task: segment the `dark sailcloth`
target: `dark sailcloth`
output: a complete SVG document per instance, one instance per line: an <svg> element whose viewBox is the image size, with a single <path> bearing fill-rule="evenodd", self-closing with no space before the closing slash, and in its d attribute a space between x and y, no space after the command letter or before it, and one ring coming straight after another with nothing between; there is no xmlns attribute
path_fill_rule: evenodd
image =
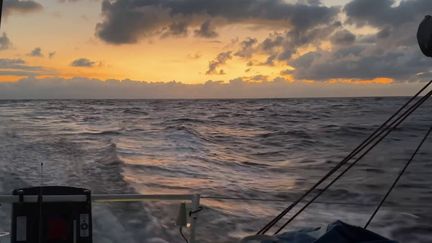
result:
<svg viewBox="0 0 432 243"><path fill-rule="evenodd" d="M2 13L3 1L4 0L0 0L0 28L1 26Z"/></svg>
<svg viewBox="0 0 432 243"><path fill-rule="evenodd" d="M427 57L432 57L432 17L428 14L421 23L420 23L417 34L417 38L420 48L424 55L429 56Z"/></svg>
<svg viewBox="0 0 432 243"><path fill-rule="evenodd" d="M373 232L358 226L353 226L345 223L341 221L337 221L329 225L326 232L320 237L315 237L319 230L319 228L313 229L307 229L285 233L277 236L278 240L274 241L263 240L262 243L328 243L397 243L396 241L390 240Z"/></svg>

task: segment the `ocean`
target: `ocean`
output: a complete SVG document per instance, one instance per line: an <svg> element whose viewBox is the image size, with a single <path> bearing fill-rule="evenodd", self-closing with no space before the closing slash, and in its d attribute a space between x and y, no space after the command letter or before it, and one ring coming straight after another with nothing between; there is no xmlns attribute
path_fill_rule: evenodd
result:
<svg viewBox="0 0 432 243"><path fill-rule="evenodd" d="M199 213L198 242L236 242L242 237L255 233L352 150L406 101L407 97L387 98L334 98L227 100L0 100L0 191L9 195L14 188L38 186L40 182L40 163L44 164L43 185L63 185L89 188L94 193L199 193L204 197L224 197L259 200L227 200L202 198L203 210ZM294 230L303 227L322 226L339 219L352 224L363 226L432 123L432 102L428 101L359 163L285 229ZM432 138L429 138L368 229L401 242L432 242ZM183 242L174 223L179 203L155 202L139 203L97 203L93 205L94 243ZM0 231L10 231L10 206L4 203L0 209Z"/></svg>

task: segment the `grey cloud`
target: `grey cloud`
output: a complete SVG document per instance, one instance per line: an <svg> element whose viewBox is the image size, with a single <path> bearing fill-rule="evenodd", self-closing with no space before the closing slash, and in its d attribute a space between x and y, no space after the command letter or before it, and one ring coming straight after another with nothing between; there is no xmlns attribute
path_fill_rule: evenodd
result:
<svg viewBox="0 0 432 243"><path fill-rule="evenodd" d="M27 65L25 61L21 59L9 59L5 58L1 59L0 57L0 69L6 69L19 70L34 71L38 71L43 70L43 68L38 66L31 66Z"/></svg>
<svg viewBox="0 0 432 243"><path fill-rule="evenodd" d="M297 2L302 4L315 5L319 5L323 4L321 2L321 0L298 0Z"/></svg>
<svg viewBox="0 0 432 243"><path fill-rule="evenodd" d="M417 44L414 33L417 29L418 25L425 15L430 14L430 10L432 9L432 1L428 0L421 0L401 1L398 6L394 0L383 0L379 1L367 0L353 0L344 7L344 11L347 16L347 22L359 26L369 25L374 27L379 30L376 36L378 38L376 41L379 47L394 48L400 46L412 46Z"/></svg>
<svg viewBox="0 0 432 243"><path fill-rule="evenodd" d="M43 9L42 5L35 1L29 0L6 0L4 1L3 12L5 16L7 16L14 12L19 13L28 13L38 11Z"/></svg>
<svg viewBox="0 0 432 243"><path fill-rule="evenodd" d="M254 44L255 46L258 42L259 41L255 38L250 38L250 37L241 42L241 49L235 53L235 55L241 57L246 58L250 58L254 52Z"/></svg>
<svg viewBox="0 0 432 243"><path fill-rule="evenodd" d="M269 34L271 35L262 42L262 47L264 51L270 51L275 47L279 46L283 44L284 38L281 34L277 33L273 33L275 34Z"/></svg>
<svg viewBox="0 0 432 243"><path fill-rule="evenodd" d="M75 2L84 1L82 0L59 0L57 1L63 3L70 2ZM91 1L96 2L100 0L88 0L86 1Z"/></svg>
<svg viewBox="0 0 432 243"><path fill-rule="evenodd" d="M80 58L75 60L69 65L76 67L93 67L96 63L96 62L89 60L91 59L84 58Z"/></svg>
<svg viewBox="0 0 432 243"><path fill-rule="evenodd" d="M291 60L296 69L293 73L296 78L301 79L325 80L332 79L371 79L379 77L388 77L400 81L418 81L422 79L432 78L430 74L431 66L431 61L420 54L415 37L418 24L432 7L432 1L428 0L401 1L398 6L393 0L353 0L344 7L348 23L360 26L370 25L378 29L377 33L360 37L356 39L343 29L331 36L332 43L345 45L334 47L331 52L320 50L305 55L295 60Z"/></svg>
<svg viewBox="0 0 432 243"><path fill-rule="evenodd" d="M218 36L218 34L215 30L215 26L213 25L212 24L211 20L206 20L200 27L199 29L195 30L195 35L200 37L209 38L214 38Z"/></svg>
<svg viewBox="0 0 432 243"><path fill-rule="evenodd" d="M262 53L267 55L267 59L263 63L259 63L259 65L273 65L277 62L282 62L289 63L291 60L293 55L297 52L298 48L309 45L313 45L318 46L323 40L327 40L335 31L339 30L343 27L339 21L334 20L333 22L319 24L311 28L303 30L293 30L282 32L276 32L272 33L258 45L253 49L248 49L248 56L250 57L254 53ZM243 45L238 52L241 53L244 49Z"/></svg>
<svg viewBox="0 0 432 243"><path fill-rule="evenodd" d="M354 43L356 39L356 36L351 32L347 30L342 30L338 31L331 36L331 40L334 44L341 45L349 45Z"/></svg>
<svg viewBox="0 0 432 243"><path fill-rule="evenodd" d="M251 77L259 82L249 82L247 78L240 78L232 80L227 83L219 81L209 81L203 84L186 84L178 82L158 83L153 83L140 81L122 80L103 80L80 78L67 79L57 78L40 79L32 78L28 78L12 83L0 83L0 99L149 99L170 98L174 99L185 98L274 98L328 96L332 97L339 96L361 96L406 95L415 92L418 88L418 84L413 83L401 84L392 86L390 85L379 86L375 85L362 85L356 86L343 84L327 85L322 83L310 84L305 84L301 82L290 83L281 78L270 79L262 76Z"/></svg>
<svg viewBox="0 0 432 243"><path fill-rule="evenodd" d="M28 56L37 57L43 57L42 50L42 49L38 47L34 49L28 54Z"/></svg>
<svg viewBox="0 0 432 243"><path fill-rule="evenodd" d="M392 31L390 27L386 27L382 29L377 33L377 37L383 39L384 39L390 36Z"/></svg>
<svg viewBox="0 0 432 243"><path fill-rule="evenodd" d="M295 79L308 79L325 81L331 79L355 79L360 80L373 79L379 77L388 77L398 81L411 80L418 80L431 76L431 61L422 56L418 49L415 37L418 24L432 7L432 0L421 0L401 1L398 6L394 0L353 0L342 9L347 15L347 22L341 23L336 20L309 28L302 31L290 30L272 33L254 49L252 53L259 53L267 55L267 60L260 64L269 65L283 61L297 69L287 72L293 74ZM356 36L345 28L348 23L360 26L370 25L378 29L376 33ZM299 56L294 54L300 47L313 45L318 50ZM324 50L320 48L321 41L330 41L333 45L330 51Z"/></svg>
<svg viewBox="0 0 432 243"><path fill-rule="evenodd" d="M210 27L209 19L222 20L218 22L226 24L233 23L249 23L259 25L268 25L284 27L299 31L310 28L318 24L327 23L336 16L339 8L316 5L291 4L281 0L270 0L266 1L256 0L241 0L237 1L227 0L212 1L192 0L185 0L181 1L173 0L151 0L147 1L135 0L119 0L113 1L105 0L102 4L102 9L103 21L97 24L96 31L97 35L106 42L116 44L135 43L141 38L161 34L173 24L180 21L186 23L190 26L203 28ZM214 36L215 30L209 29ZM212 24L217 24L217 21L212 21Z"/></svg>
<svg viewBox="0 0 432 243"><path fill-rule="evenodd" d="M430 14L430 10L432 9L432 1L428 0L421 0L401 1L399 5L395 6L396 2L393 0L353 0L344 7L344 10L347 15L349 22L359 26L368 25L374 26L380 28L390 25L391 26L398 27L403 24L410 22L419 22L426 14Z"/></svg>
<svg viewBox="0 0 432 243"><path fill-rule="evenodd" d="M0 76L36 76L44 74L53 74L53 72L42 67L38 66L32 66L27 64L24 60L20 59L14 59L0 58Z"/></svg>
<svg viewBox="0 0 432 243"><path fill-rule="evenodd" d="M163 36L168 36L172 35L173 36L177 36L181 37L182 36L186 36L188 33L188 24L185 22L174 22L169 26L169 30L163 34L165 35Z"/></svg>
<svg viewBox="0 0 432 243"><path fill-rule="evenodd" d="M228 52L223 52L219 54L218 55L215 59L210 62L209 65L208 69L206 73L207 75L214 74L225 74L223 70L217 70L218 67L225 64L228 60L232 58L231 51L226 51Z"/></svg>
<svg viewBox="0 0 432 243"><path fill-rule="evenodd" d="M31 72L32 71L27 71L9 70L1 70L0 68L0 76L35 76L39 75L39 73Z"/></svg>
<svg viewBox="0 0 432 243"><path fill-rule="evenodd" d="M0 51L3 50L4 50L8 49L12 47L12 44L10 40L7 36L5 32L1 37L0 35Z"/></svg>
<svg viewBox="0 0 432 243"><path fill-rule="evenodd" d="M351 50L352 46L333 52L316 52L307 54L294 61L292 65L296 68L293 73L297 79L327 80L332 79L373 79L379 77L387 77L392 78L398 81L422 81L417 79L417 74L430 69L431 62L424 58L419 58L419 51L415 48L401 49L383 53L370 53L367 47L360 49Z"/></svg>

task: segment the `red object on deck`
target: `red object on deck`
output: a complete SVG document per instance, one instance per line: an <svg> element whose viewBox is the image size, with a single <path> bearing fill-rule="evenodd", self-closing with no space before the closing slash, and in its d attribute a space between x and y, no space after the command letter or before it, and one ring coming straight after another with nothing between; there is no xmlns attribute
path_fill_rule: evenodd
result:
<svg viewBox="0 0 432 243"><path fill-rule="evenodd" d="M47 231L48 240L60 240L67 241L69 232L67 223L64 219L55 217L57 218L50 218L48 221L48 233Z"/></svg>

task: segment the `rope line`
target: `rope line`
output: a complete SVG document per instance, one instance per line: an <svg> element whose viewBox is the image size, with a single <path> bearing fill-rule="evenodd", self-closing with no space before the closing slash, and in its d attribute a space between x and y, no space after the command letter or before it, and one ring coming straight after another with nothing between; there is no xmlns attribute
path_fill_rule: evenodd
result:
<svg viewBox="0 0 432 243"><path fill-rule="evenodd" d="M186 237L183 232L183 228L181 225L179 228L179 232L181 236L186 243L189 243L188 239Z"/></svg>
<svg viewBox="0 0 432 243"><path fill-rule="evenodd" d="M427 88L432 84L432 79L419 91L397 111L367 138L359 145L346 157L333 168L323 177L317 182L309 189L305 192L295 201L261 229L257 234L264 234L271 228L283 217L294 207L313 191L323 182L338 170L350 160L355 156L388 128L389 127L385 128L390 121L392 120L413 101Z"/></svg>
<svg viewBox="0 0 432 243"><path fill-rule="evenodd" d="M259 198L248 198L236 197L214 196L202 196L199 198L204 199L212 200L243 201L255 201L276 202L280 202L287 203L287 201L283 199ZM314 204L335 205L357 206L366 207L371 207L376 205L376 203L362 203L348 202L326 201L315 201ZM391 207L404 208L408 207L415 208L432 208L432 204L412 204L396 205L392 204L390 205L386 205L386 207ZM310 201L306 201L304 202L308 202ZM291 203L293 202L288 202Z"/></svg>
<svg viewBox="0 0 432 243"><path fill-rule="evenodd" d="M402 116L397 119L393 122L391 124L392 127L380 138L361 155L336 177L325 187L320 191L307 203L296 213L279 228L275 233L276 234L278 233L290 223L313 202L338 180L365 156L376 146L389 134L396 128L408 117L419 107L432 95L432 89L427 95L423 97L418 101L415 104L402 114Z"/></svg>
<svg viewBox="0 0 432 243"><path fill-rule="evenodd" d="M432 127L430 127L426 134L421 141L412 155L403 168L399 173L395 180L389 189L376 208L365 225L364 228L366 229L369 225L383 204L392 191L395 187L398 182L407 169L408 167L414 159L417 154L429 136L432 130Z"/></svg>

